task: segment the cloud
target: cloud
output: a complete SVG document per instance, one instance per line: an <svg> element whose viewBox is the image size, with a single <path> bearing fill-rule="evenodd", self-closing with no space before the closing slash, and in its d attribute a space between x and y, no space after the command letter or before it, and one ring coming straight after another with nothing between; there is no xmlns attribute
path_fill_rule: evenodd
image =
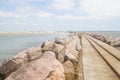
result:
<svg viewBox="0 0 120 80"><path fill-rule="evenodd" d="M102 17L107 18L120 17L120 4L119 6L120 0L81 0L80 3L80 10L84 12L90 16Z"/></svg>
<svg viewBox="0 0 120 80"><path fill-rule="evenodd" d="M36 13L36 16L43 17L50 17L54 15L54 14L41 11L40 11Z"/></svg>
<svg viewBox="0 0 120 80"><path fill-rule="evenodd" d="M99 19L99 20L104 18L99 18L98 18L94 16L81 16L69 15L55 15L57 16L53 16L59 19L65 19L78 20L98 20Z"/></svg>
<svg viewBox="0 0 120 80"><path fill-rule="evenodd" d="M10 0L8 1L14 4L17 3L22 3L35 2L41 2L46 0Z"/></svg>
<svg viewBox="0 0 120 80"><path fill-rule="evenodd" d="M0 17L18 17L20 15L14 14L16 13L10 12L0 11Z"/></svg>
<svg viewBox="0 0 120 80"><path fill-rule="evenodd" d="M16 7L16 9L15 10L18 15L21 15L19 16L24 18L25 17L33 17L31 16L36 17L48 17L54 15L52 13L46 12L41 10L36 7L31 7L33 6L29 7L31 6L27 6L23 7Z"/></svg>
<svg viewBox="0 0 120 80"><path fill-rule="evenodd" d="M13 16L13 14L9 12L9 13L1 11L0 12L0 17L6 17L10 16L8 17Z"/></svg>
<svg viewBox="0 0 120 80"><path fill-rule="evenodd" d="M52 0L52 2L50 6L52 8L58 10L68 10L73 9L74 4L74 0Z"/></svg>

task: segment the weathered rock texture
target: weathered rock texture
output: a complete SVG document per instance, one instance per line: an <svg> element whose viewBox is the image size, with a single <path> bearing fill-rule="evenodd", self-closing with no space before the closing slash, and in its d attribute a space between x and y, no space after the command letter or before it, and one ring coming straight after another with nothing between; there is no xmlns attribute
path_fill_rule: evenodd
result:
<svg viewBox="0 0 120 80"><path fill-rule="evenodd" d="M87 35L92 36L92 37L97 39L110 45L116 48L120 49L120 38L113 38L110 36L106 36L102 34L98 34L91 32L70 32L72 36L73 35L78 35L80 39L82 35Z"/></svg>
<svg viewBox="0 0 120 80"><path fill-rule="evenodd" d="M65 61L67 62L63 63L64 68L65 72L64 71L66 79L67 80L74 80L75 76L74 78L75 75L74 66L71 61Z"/></svg>
<svg viewBox="0 0 120 80"><path fill-rule="evenodd" d="M120 49L120 39L118 38L114 38L106 36L99 34L87 34L95 38L108 44L116 48Z"/></svg>
<svg viewBox="0 0 120 80"><path fill-rule="evenodd" d="M35 60L28 63L29 64L24 65L18 69L18 70L14 72L4 80L45 80L51 72L56 71L57 73L55 74L62 77L59 77L63 80L64 80L64 74L63 76L64 71L63 67L60 62L57 61L54 53L49 51L47 52L45 52L41 57L41 58Z"/></svg>
<svg viewBox="0 0 120 80"><path fill-rule="evenodd" d="M0 73L1 77L5 78L6 77L11 73L15 71L23 65L27 64L29 62L34 59L39 58L37 57L41 56L42 52L41 51L41 47L36 47L38 48L31 48L19 53L19 54L14 57L11 59L6 60L3 62L1 67L0 68Z"/></svg>
<svg viewBox="0 0 120 80"><path fill-rule="evenodd" d="M65 38L57 38L56 37L55 42L48 41L48 40L43 43L42 46L34 48L32 48L25 50L17 55L10 59L5 60L1 65L0 68L0 78L4 79L5 80L77 80L75 76L76 74L76 68L77 64L79 61L78 57L79 53L81 50L80 37L79 39L78 35L74 36L72 35Z"/></svg>

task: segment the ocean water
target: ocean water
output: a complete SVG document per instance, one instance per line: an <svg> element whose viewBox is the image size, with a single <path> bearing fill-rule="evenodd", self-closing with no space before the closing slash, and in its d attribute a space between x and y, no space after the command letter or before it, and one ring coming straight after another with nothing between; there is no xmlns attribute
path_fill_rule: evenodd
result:
<svg viewBox="0 0 120 80"><path fill-rule="evenodd" d="M14 34L0 34L0 63L5 59L10 58L14 56L20 52L28 48L40 46L45 40L49 40L54 41L55 37L65 36L67 34L16 34L18 35Z"/></svg>

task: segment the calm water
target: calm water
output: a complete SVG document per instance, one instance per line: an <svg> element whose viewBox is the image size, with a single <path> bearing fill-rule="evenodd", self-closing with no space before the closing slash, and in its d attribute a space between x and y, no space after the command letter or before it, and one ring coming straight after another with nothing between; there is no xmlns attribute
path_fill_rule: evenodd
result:
<svg viewBox="0 0 120 80"><path fill-rule="evenodd" d="M0 34L0 64L4 59L13 57L15 55L21 51L22 51L28 48L32 47L36 47L43 43L45 40L52 40L53 41L55 37L60 37L58 36L67 35L65 34L48 34L50 35L46 34L24 34L24 35L22 34L20 35L21 34L17 35L9 34L11 35Z"/></svg>

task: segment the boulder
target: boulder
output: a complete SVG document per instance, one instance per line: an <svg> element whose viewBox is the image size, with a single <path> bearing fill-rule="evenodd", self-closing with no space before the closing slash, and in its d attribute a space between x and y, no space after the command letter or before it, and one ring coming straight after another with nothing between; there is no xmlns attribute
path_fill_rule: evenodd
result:
<svg viewBox="0 0 120 80"><path fill-rule="evenodd" d="M73 37L76 39L76 50L79 51L81 50L81 46L80 39L78 36Z"/></svg>
<svg viewBox="0 0 120 80"><path fill-rule="evenodd" d="M47 40L47 41L44 42L42 46L42 51L52 51L53 49L54 47L55 49L55 43L52 42Z"/></svg>
<svg viewBox="0 0 120 80"><path fill-rule="evenodd" d="M55 53L49 51L45 51L47 52L44 52L42 56L38 59L34 60L30 62L25 65L21 66L18 70L10 74L5 80L43 80L47 79L50 73L54 71L58 72L57 73L57 75L62 76L60 77L64 80L64 77L65 79L63 72L64 74L64 69L62 65L59 61L57 61L55 57Z"/></svg>
<svg viewBox="0 0 120 80"><path fill-rule="evenodd" d="M1 66L0 69L0 77L2 78L6 78L9 74L18 69L21 65L20 63L13 59L7 59L9 60L4 60L4 61Z"/></svg>
<svg viewBox="0 0 120 80"><path fill-rule="evenodd" d="M67 49L71 50L75 50L80 51L81 49L80 40L78 36L71 36L71 40L66 46Z"/></svg>
<svg viewBox="0 0 120 80"><path fill-rule="evenodd" d="M105 36L98 34L91 34L89 35L103 42L107 42L107 38Z"/></svg>
<svg viewBox="0 0 120 80"><path fill-rule="evenodd" d="M42 54L41 47L37 47L35 48L31 48L26 50L25 53L27 54L29 62L30 61L31 61L35 59L40 57ZM19 56L18 55L18 57L19 57Z"/></svg>
<svg viewBox="0 0 120 80"><path fill-rule="evenodd" d="M118 48L116 47L120 47L120 42L119 38L117 39L118 38L115 39L110 37L110 38L107 39L107 44L111 45L112 46Z"/></svg>
<svg viewBox="0 0 120 80"><path fill-rule="evenodd" d="M44 46L42 48L43 51L52 51L56 53L59 53L63 48L64 50L64 46L63 45L54 43L50 41L46 41L45 43L44 41Z"/></svg>
<svg viewBox="0 0 120 80"><path fill-rule="evenodd" d="M120 47L116 47L116 48L120 50Z"/></svg>
<svg viewBox="0 0 120 80"><path fill-rule="evenodd" d="M66 45L67 44L71 41L70 37L66 37L68 38L55 38L55 43L60 44Z"/></svg>
<svg viewBox="0 0 120 80"><path fill-rule="evenodd" d="M56 54L56 58L61 62L65 60L63 60L64 56L65 53L64 52L65 47L63 45L59 44L55 44L55 49L54 47L53 52L57 53Z"/></svg>
<svg viewBox="0 0 120 80"><path fill-rule="evenodd" d="M62 75L57 72L58 71L55 71L51 72L47 78L44 80L65 80L65 78L64 74Z"/></svg>
<svg viewBox="0 0 120 80"><path fill-rule="evenodd" d="M115 42L111 44L113 47L120 47L120 41L113 41Z"/></svg>
<svg viewBox="0 0 120 80"><path fill-rule="evenodd" d="M60 53L58 53L58 58L57 58L62 64L65 60L65 55L66 49L63 49L63 51L62 49Z"/></svg>
<svg viewBox="0 0 120 80"><path fill-rule="evenodd" d="M74 63L78 62L78 56L79 52L75 50L71 51L70 50L66 50L65 53L66 60L69 60L73 62Z"/></svg>
<svg viewBox="0 0 120 80"><path fill-rule="evenodd" d="M64 72L66 80L74 80L75 73L74 68L74 67L71 61L66 61L64 64L63 62Z"/></svg>
<svg viewBox="0 0 120 80"><path fill-rule="evenodd" d="M77 57L78 58L79 51L81 50L80 40L78 36L71 36L72 40L66 45L65 55L67 59L67 60L71 60L73 63L78 61Z"/></svg>
<svg viewBox="0 0 120 80"><path fill-rule="evenodd" d="M58 44L53 45L55 46L53 50L54 52L58 54L59 53L66 47L62 46L64 45Z"/></svg>
<svg viewBox="0 0 120 80"><path fill-rule="evenodd" d="M17 70L17 69L23 65L24 65L29 62L41 56L42 52L41 53L41 48L39 47L35 48L32 48L25 50L24 51L19 53L19 54L15 56L11 59L5 60L2 64L0 68L0 73L1 77L5 78L6 77L11 73Z"/></svg>
<svg viewBox="0 0 120 80"><path fill-rule="evenodd" d="M52 42L48 42L48 41L43 44L47 44L48 45L44 45L42 49L44 51L50 51L55 52L56 58L62 63L64 60L65 52L64 51L65 47L61 44L57 44Z"/></svg>

